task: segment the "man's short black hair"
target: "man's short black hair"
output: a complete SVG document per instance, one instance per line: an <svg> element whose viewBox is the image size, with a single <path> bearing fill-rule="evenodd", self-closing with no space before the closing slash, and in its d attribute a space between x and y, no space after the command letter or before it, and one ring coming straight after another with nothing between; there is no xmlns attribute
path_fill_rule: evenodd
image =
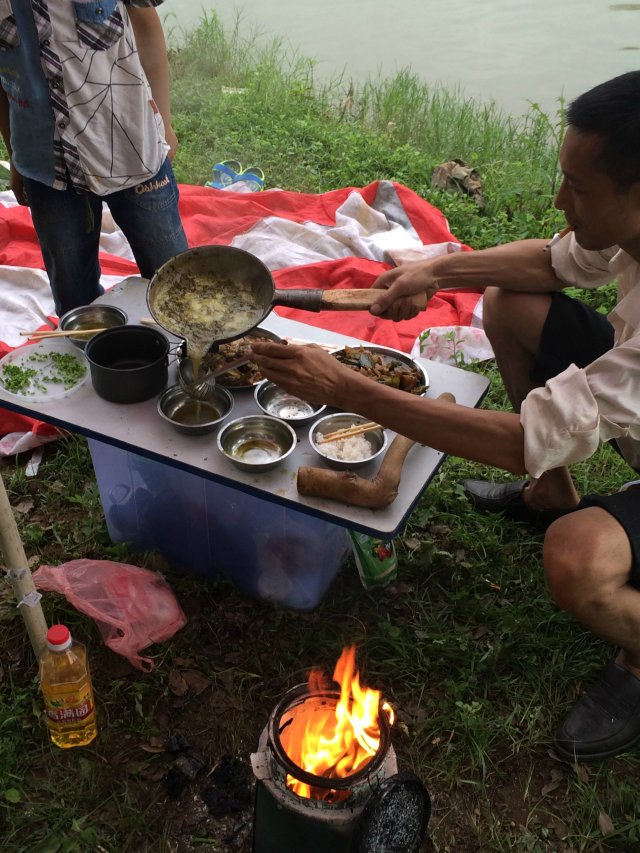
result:
<svg viewBox="0 0 640 853"><path fill-rule="evenodd" d="M599 164L600 169L613 180L621 191L625 191L634 183L640 180L640 71L633 71L614 78L593 88L575 99L569 106L566 114L568 125L579 132L599 134L604 142Z"/></svg>

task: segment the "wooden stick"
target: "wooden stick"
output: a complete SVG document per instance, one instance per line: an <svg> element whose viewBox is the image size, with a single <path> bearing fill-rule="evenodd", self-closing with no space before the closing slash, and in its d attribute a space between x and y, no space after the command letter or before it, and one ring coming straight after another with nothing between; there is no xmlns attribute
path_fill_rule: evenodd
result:
<svg viewBox="0 0 640 853"><path fill-rule="evenodd" d="M573 231L573 226L568 225L559 232L545 245L544 250L547 251L562 239L568 234Z"/></svg>
<svg viewBox="0 0 640 853"><path fill-rule="evenodd" d="M34 654L38 660L46 647L46 638L47 626L19 533L3 481L0 474L0 548L10 581L29 635Z"/></svg>
<svg viewBox="0 0 640 853"><path fill-rule="evenodd" d="M305 466L298 468L297 489L301 495L330 499L355 506L377 509L383 509L390 505L397 496L404 461L415 442L404 436L396 435L387 451L376 476L371 479L362 478L352 471L341 471ZM455 403L455 397L448 391L438 396L439 400Z"/></svg>
<svg viewBox="0 0 640 853"><path fill-rule="evenodd" d="M102 328L88 329L64 330L47 331L45 330L29 332L22 331L18 334L32 338L36 338L40 339L62 337L73 337L81 335L95 334L104 330L107 327L100 327Z"/></svg>
<svg viewBox="0 0 640 853"><path fill-rule="evenodd" d="M323 349L328 352L331 352L335 350L341 348L336 343L335 345L322 343L304 339L300 339L289 337L283 339L288 343L296 345L314 345L319 347Z"/></svg>
<svg viewBox="0 0 640 853"><path fill-rule="evenodd" d="M346 438L354 437L376 429L380 429L382 428L380 424L373 422L368 422L350 427L337 430L334 432L325 434L318 440L318 444L322 444L335 441Z"/></svg>

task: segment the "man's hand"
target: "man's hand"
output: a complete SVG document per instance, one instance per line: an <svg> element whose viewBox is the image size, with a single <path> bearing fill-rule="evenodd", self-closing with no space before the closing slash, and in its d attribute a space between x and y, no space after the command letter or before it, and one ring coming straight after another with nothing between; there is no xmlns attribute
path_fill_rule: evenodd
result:
<svg viewBox="0 0 640 853"><path fill-rule="evenodd" d="M321 348L313 345L300 346L269 342L254 342L251 348L253 359L264 376L289 392L312 404L324 404L341 407L344 400L348 398L345 381L356 375L353 371Z"/></svg>
<svg viewBox="0 0 640 853"><path fill-rule="evenodd" d="M377 278L372 287L381 290L379 299L370 309L371 313L380 316L397 321L411 319L419 313L419 309L412 298L417 294L425 294L427 302L438 291L439 286L433 270L434 260L406 263L383 273Z"/></svg>
<svg viewBox="0 0 640 853"><path fill-rule="evenodd" d="M168 158L171 163L173 160L179 145L179 141L175 132L171 126L165 126L165 140L170 147Z"/></svg>
<svg viewBox="0 0 640 853"><path fill-rule="evenodd" d="M28 206L28 200L24 188L23 176L18 171L15 167L12 160L10 162L10 186L19 205Z"/></svg>

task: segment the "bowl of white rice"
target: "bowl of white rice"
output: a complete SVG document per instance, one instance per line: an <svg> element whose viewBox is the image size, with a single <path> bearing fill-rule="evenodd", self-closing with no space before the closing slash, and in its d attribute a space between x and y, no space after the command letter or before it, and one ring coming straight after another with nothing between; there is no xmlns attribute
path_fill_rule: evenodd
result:
<svg viewBox="0 0 640 853"><path fill-rule="evenodd" d="M311 446L324 460L331 467L342 469L352 469L367 465L383 454L387 446L386 432L382 427L357 435L326 442L323 437L339 430L355 428L370 421L366 417L353 413L337 413L328 415L317 420L310 426L309 439Z"/></svg>

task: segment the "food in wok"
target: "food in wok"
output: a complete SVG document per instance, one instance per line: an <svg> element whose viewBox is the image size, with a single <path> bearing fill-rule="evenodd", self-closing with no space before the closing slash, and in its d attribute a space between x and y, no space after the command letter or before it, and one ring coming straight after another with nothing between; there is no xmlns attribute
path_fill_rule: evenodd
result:
<svg viewBox="0 0 640 853"><path fill-rule="evenodd" d="M259 340L272 341L280 341L279 337L265 330L257 330L239 339L220 344L217 352L210 352L203 358L202 365L204 370L211 370L223 367L225 363L230 363L236 360L249 351L252 343ZM241 366L219 375L215 381L226 388L238 388L254 386L264 378L256 364L251 361Z"/></svg>

